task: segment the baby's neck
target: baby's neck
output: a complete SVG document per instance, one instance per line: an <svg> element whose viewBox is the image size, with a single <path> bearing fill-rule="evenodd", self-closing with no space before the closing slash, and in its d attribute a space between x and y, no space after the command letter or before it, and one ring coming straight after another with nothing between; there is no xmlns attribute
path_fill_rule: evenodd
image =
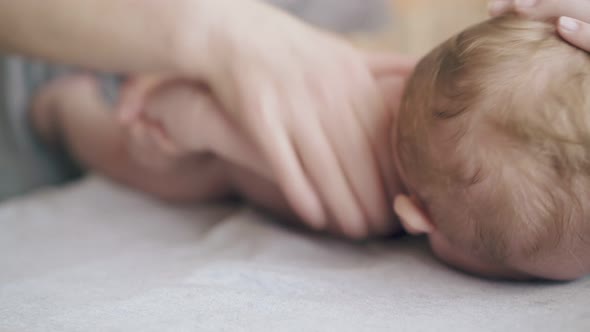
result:
<svg viewBox="0 0 590 332"><path fill-rule="evenodd" d="M376 132L381 133L382 137L377 137L378 157L385 183L389 201L392 202L396 195L407 192L400 166L399 156L397 152L397 138L399 110L405 83L405 79L395 74L385 73L377 76L377 81L384 98L386 104L386 108L384 114L379 114L377 123L385 127L378 127Z"/></svg>
<svg viewBox="0 0 590 332"><path fill-rule="evenodd" d="M398 126L397 122L398 116L398 107L390 107L388 110L390 117L388 123L393 125L385 130L384 139L379 141L378 161L383 175L387 194L387 200L392 203L395 196L406 192L406 186L403 180L400 164L399 155L397 149L397 134Z"/></svg>
<svg viewBox="0 0 590 332"><path fill-rule="evenodd" d="M394 200L397 195L405 193L405 187L402 182L398 168L396 145L394 141L392 141L392 130L385 130L385 132L383 140L379 140L377 155L378 161L383 178L386 200L390 207L390 216L396 227L392 229L393 235L402 232L402 226L397 219L393 210L393 204Z"/></svg>

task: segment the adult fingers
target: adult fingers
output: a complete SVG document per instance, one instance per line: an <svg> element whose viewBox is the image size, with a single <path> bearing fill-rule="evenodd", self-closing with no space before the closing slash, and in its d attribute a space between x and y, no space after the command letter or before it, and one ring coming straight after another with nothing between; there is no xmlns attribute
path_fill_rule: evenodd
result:
<svg viewBox="0 0 590 332"><path fill-rule="evenodd" d="M570 0L566 1L562 0L494 0L489 3L490 13L495 16L510 12L514 12L522 16L534 19L544 19L555 18L565 16L588 22L590 21L590 1L584 0Z"/></svg>
<svg viewBox="0 0 590 332"><path fill-rule="evenodd" d="M306 111L317 112L313 107L304 105L303 98L297 98L298 102L295 113L293 138L296 142L297 150L304 165L306 173L312 180L318 193L321 194L322 201L334 217L334 221L338 222L343 232L350 237L366 237L368 232L363 211L356 198L355 194L348 181L349 177L345 172L342 164L335 151L336 150L326 133L326 129L322 125L321 121L317 119L316 113L302 116ZM342 136L349 134L341 130ZM337 122L341 124L342 120Z"/></svg>
<svg viewBox="0 0 590 332"><path fill-rule="evenodd" d="M567 17L560 17L558 25L558 30L561 36L566 40L572 44L590 53L590 24L571 18Z"/></svg>
<svg viewBox="0 0 590 332"><path fill-rule="evenodd" d="M590 21L590 1L586 0L570 0L566 1L560 0L495 0L490 2L489 6L491 15L500 15L509 12L515 12L522 16L534 19L550 19L559 17L558 24L558 31L564 39L576 46L590 52L590 28L588 24Z"/></svg>
<svg viewBox="0 0 590 332"><path fill-rule="evenodd" d="M386 199L386 191L383 170L379 167L378 146L384 142L380 136L389 125L389 115L375 80L363 65L354 70L352 65L350 70L351 80L355 84L352 91L356 92L348 95L348 99L340 98L350 103L351 110L350 115L340 111L342 126L348 130L332 131L336 146L340 148L339 152L351 183L360 202L364 209L373 232L379 234L388 231L388 215L389 205ZM343 86L342 90L347 91Z"/></svg>
<svg viewBox="0 0 590 332"><path fill-rule="evenodd" d="M509 0L489 0L488 3L488 11L490 15L495 16L499 16L507 13L513 10L513 1Z"/></svg>
<svg viewBox="0 0 590 332"><path fill-rule="evenodd" d="M325 229L327 222L326 215L319 198L305 174L291 138L280 115L286 110L280 108L288 104L279 102L279 95L275 84L256 82L253 76L245 75L246 77L250 76L250 82L243 84L245 92L244 109L242 113L242 121L246 121L246 129L256 142L265 158L269 163L280 186L294 210L312 227L316 229Z"/></svg>
<svg viewBox="0 0 590 332"><path fill-rule="evenodd" d="M364 213L365 218L358 221L370 226L371 230L376 233L382 233L387 227L386 210L387 206L385 198L384 182L375 155L375 150L369 135L357 115L360 111L351 109L360 104L352 102L349 114L342 112L339 123L327 123L328 132L332 133L331 141L335 149L345 176L355 195L360 211ZM366 236L367 234L360 233L358 237ZM361 111L375 111L372 109L364 109ZM363 103L364 108L368 107L368 103ZM344 231L348 225L343 225Z"/></svg>

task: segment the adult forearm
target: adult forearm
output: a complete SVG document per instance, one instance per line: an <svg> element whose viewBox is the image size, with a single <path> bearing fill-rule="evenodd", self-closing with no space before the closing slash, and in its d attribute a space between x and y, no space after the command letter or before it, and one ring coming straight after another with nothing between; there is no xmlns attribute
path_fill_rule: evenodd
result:
<svg viewBox="0 0 590 332"><path fill-rule="evenodd" d="M215 21L215 0L177 0L173 1L151 0L89 0L85 1L73 0L0 0L0 51L40 57L48 60L105 70L132 72L143 71L172 71L186 69L184 61L190 56L196 67L206 65L207 52L194 52L195 54L182 54L188 50L205 49ZM186 43L192 43L188 48Z"/></svg>

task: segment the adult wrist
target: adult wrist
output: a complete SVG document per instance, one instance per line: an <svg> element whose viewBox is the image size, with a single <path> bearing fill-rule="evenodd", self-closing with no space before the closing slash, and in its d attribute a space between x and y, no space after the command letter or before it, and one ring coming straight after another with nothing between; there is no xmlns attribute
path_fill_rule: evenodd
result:
<svg viewBox="0 0 590 332"><path fill-rule="evenodd" d="M178 17L171 37L174 46L171 51L173 60L173 71L183 76L201 79L210 79L227 55L227 45L230 41L233 27L232 22L232 4L236 4L231 0L183 0L178 7Z"/></svg>

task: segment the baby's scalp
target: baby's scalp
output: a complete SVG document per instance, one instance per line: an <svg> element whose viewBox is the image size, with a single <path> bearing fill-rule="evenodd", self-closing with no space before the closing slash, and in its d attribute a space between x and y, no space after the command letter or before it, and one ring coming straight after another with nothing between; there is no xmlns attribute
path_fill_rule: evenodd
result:
<svg viewBox="0 0 590 332"><path fill-rule="evenodd" d="M586 93L590 88L590 56L560 40L552 24L528 21L514 17L501 17L478 24L445 42L422 60L410 80L401 106L396 139L401 166L406 176L407 185L421 200L436 227L457 247L470 251L480 258L497 264L529 266L526 272L537 276L559 279L571 279L566 275L538 270L534 262L572 262L572 274L580 275L590 272L590 225L588 221L590 197L590 100Z"/></svg>

